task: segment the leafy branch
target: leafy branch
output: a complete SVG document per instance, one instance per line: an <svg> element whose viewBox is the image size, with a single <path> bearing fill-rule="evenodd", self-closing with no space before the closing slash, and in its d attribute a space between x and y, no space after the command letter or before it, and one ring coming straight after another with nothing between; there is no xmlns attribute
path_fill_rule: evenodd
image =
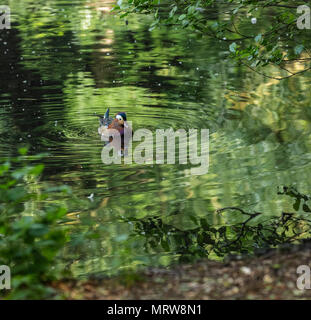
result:
<svg viewBox="0 0 311 320"><path fill-rule="evenodd" d="M191 30L195 33L214 38L226 44L229 43L228 50L228 56L236 62L265 77L278 80L287 79L306 72L310 70L310 46L308 30L300 30L297 26L297 19L300 17L296 7L307 4L302 1L298 1L244 0L235 1L229 0L225 1L207 0L188 0L184 1L178 0L169 1L133 0L119 0L114 10L121 13L121 17L125 17L132 13L148 14L153 16L153 20L150 26L150 31L160 25L177 26ZM272 65L278 68L278 76L269 73L264 67Z"/></svg>

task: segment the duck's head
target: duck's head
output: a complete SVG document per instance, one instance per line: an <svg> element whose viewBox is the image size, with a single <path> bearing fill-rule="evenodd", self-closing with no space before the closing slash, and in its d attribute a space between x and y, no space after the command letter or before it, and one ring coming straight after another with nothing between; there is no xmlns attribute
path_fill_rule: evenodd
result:
<svg viewBox="0 0 311 320"><path fill-rule="evenodd" d="M118 112L120 113L117 113L116 118L117 119L119 124L121 125L125 125L124 124L127 120L126 113L122 112Z"/></svg>

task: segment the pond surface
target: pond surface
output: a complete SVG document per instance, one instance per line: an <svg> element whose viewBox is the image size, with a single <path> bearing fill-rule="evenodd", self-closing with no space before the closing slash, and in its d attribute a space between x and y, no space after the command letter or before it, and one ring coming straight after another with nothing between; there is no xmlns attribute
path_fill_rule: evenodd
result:
<svg viewBox="0 0 311 320"><path fill-rule="evenodd" d="M228 60L228 45L209 38L201 38L187 30L165 27L149 31L151 18L143 16L129 16L126 22L110 11L112 1L66 1L31 1L11 0L12 30L0 30L0 66L1 70L0 103L0 158L15 154L17 147L28 145L31 153L48 152L49 156L44 161L46 169L41 183L71 186L76 201L71 204L69 216L72 220L70 227L75 240L66 249L61 259L78 277L93 273L111 274L129 267L163 265L207 255L208 245L201 248L204 253L200 254L193 240L200 231L204 220L211 227L230 226L243 220L240 213L236 211L220 217L215 211L226 206L236 206L248 212L262 212L265 218L292 211L293 199L277 195L277 186L293 185L301 192L309 194L311 183L311 107L310 76L306 75L281 81L266 79ZM205 128L210 130L209 173L195 176L190 174L188 165L103 164L101 158L103 143L97 133L98 121L92 114L103 114L108 106L113 114L123 110L135 129L144 128L151 130L172 128L176 129ZM213 259L222 259L220 255L214 252L208 255Z"/></svg>

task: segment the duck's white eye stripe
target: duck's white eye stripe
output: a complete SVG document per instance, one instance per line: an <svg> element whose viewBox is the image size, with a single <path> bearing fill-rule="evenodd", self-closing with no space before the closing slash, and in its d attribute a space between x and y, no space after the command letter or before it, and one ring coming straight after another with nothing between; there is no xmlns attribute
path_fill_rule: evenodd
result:
<svg viewBox="0 0 311 320"><path fill-rule="evenodd" d="M123 120L122 116L121 115L117 115L116 118L119 120Z"/></svg>

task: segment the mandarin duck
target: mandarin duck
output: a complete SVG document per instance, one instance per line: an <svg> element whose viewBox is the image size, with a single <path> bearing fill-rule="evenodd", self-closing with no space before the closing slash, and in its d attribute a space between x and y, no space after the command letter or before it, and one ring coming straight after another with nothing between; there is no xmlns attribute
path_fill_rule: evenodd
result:
<svg viewBox="0 0 311 320"><path fill-rule="evenodd" d="M124 155L124 150L126 151L129 139L133 136L133 132L127 121L127 117L125 112L118 112L113 120L109 115L109 107L104 116L98 114L100 125L99 129L98 127L98 132L101 136L101 140L109 142L105 145L107 146L109 145L113 147L117 147L117 144L113 142L114 138L114 131L112 130L116 130L119 132L121 140L121 150L119 150L121 155ZM128 137L125 137L125 127L129 134Z"/></svg>

